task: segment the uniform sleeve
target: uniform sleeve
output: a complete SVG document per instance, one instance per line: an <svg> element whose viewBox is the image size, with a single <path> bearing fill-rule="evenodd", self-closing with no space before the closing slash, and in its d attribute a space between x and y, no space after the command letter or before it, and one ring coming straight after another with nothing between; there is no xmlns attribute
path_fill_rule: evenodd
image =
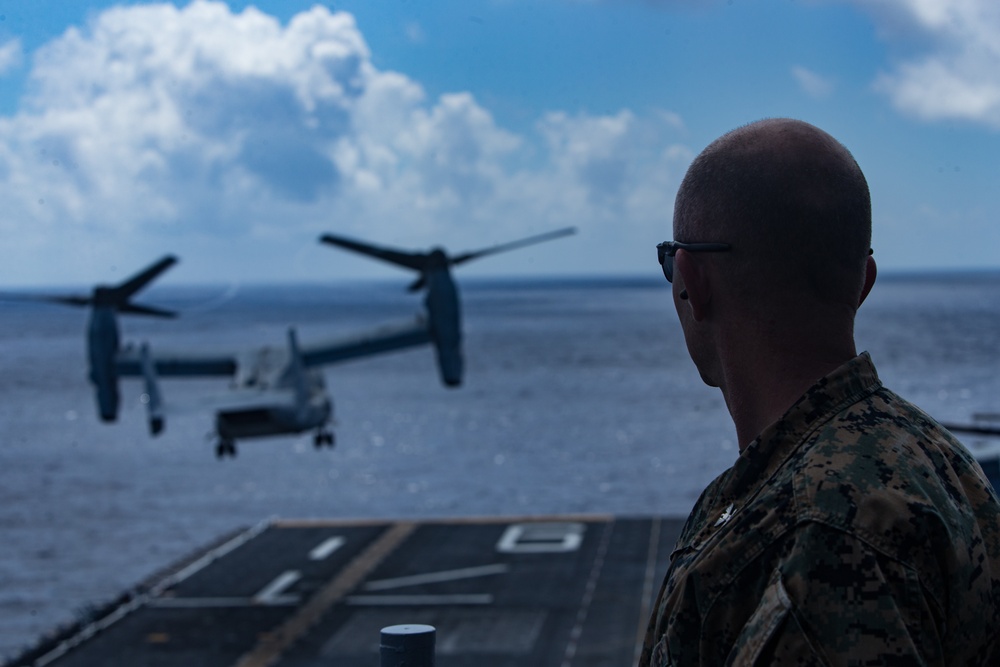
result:
<svg viewBox="0 0 1000 667"><path fill-rule="evenodd" d="M875 551L859 539L836 529L808 522L796 530L771 577L757 607L733 647L729 664L786 666L913 665L939 664L943 659L935 623L935 604L925 596L915 572Z"/></svg>

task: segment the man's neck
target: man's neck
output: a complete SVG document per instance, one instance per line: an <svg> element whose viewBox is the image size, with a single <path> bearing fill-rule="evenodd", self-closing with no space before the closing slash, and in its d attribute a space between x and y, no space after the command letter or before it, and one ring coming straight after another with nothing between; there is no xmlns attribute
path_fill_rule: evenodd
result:
<svg viewBox="0 0 1000 667"><path fill-rule="evenodd" d="M744 338L734 352L722 359L724 379L720 386L735 426L740 450L750 444L765 428L779 419L816 382L856 356L853 340L849 339L820 349L814 345L775 345L773 340L755 346Z"/></svg>

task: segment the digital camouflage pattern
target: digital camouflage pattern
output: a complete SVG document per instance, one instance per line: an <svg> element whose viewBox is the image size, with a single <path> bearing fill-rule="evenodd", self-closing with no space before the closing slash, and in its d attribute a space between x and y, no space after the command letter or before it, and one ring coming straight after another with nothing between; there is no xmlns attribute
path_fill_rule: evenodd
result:
<svg viewBox="0 0 1000 667"><path fill-rule="evenodd" d="M907 665L1000 665L1000 502L972 455L924 412L883 387L866 352L814 385L785 415L745 448L734 466L712 482L699 499L678 540L646 634L640 666L695 665Z"/></svg>

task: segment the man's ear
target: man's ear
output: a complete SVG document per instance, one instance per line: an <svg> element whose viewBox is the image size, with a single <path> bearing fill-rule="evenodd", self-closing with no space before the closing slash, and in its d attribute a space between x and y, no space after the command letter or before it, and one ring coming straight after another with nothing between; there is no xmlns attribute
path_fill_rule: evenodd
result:
<svg viewBox="0 0 1000 667"><path fill-rule="evenodd" d="M706 317L709 304L711 300L711 283L706 268L692 253L679 249L674 258L675 271L680 275L683 291L688 296L685 300L691 310L694 321L701 321Z"/></svg>
<svg viewBox="0 0 1000 667"><path fill-rule="evenodd" d="M873 256L868 255L867 259L865 280L858 305L859 307L863 303L870 292L876 280L877 274L877 267Z"/></svg>

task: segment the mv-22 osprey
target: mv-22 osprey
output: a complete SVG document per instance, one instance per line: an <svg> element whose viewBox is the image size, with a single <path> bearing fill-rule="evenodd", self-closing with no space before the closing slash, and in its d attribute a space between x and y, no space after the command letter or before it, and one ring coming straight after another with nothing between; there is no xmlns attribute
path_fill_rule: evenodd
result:
<svg viewBox="0 0 1000 667"><path fill-rule="evenodd" d="M441 382L450 387L461 385L463 372L460 300L450 268L476 258L576 233L572 227L451 257L439 248L425 253L386 249L327 233L320 241L376 257L418 272L420 276L410 286L411 291L426 290L423 313L403 325L382 327L351 338L308 345L300 344L294 327L289 329L286 348L264 347L247 354L154 354L147 343L121 346L117 317L121 314L173 318L176 312L133 302L132 297L178 261L174 256L165 257L118 285L94 287L91 296L41 296L36 299L77 306L90 306L91 312L87 333L89 375L101 421L115 422L120 402L119 378L141 377L146 388L143 394L151 435L158 435L165 427L165 413L158 380L163 377L230 377L232 390L228 406L215 410L216 456L236 456L236 440L313 432L315 447L334 446L334 436L329 426L333 416L333 403L326 389L322 366L429 343L435 348Z"/></svg>

